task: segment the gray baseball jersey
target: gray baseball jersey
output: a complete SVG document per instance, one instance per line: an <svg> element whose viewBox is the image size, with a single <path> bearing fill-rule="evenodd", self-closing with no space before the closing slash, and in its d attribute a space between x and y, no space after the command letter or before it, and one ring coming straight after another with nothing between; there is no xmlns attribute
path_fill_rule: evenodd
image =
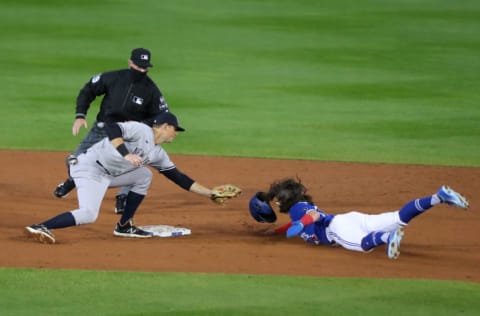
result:
<svg viewBox="0 0 480 316"><path fill-rule="evenodd" d="M118 123L122 131L123 138L126 146L130 153L136 154L143 158L143 165L147 164L161 171L168 170L176 167L167 154L160 145L155 145L153 131L151 127L139 122L129 121L130 122ZM136 168L133 164L124 158L111 143L108 138L104 138L103 140L91 147L88 151L94 153L99 165L103 168L106 173L113 176L117 176L131 171Z"/></svg>

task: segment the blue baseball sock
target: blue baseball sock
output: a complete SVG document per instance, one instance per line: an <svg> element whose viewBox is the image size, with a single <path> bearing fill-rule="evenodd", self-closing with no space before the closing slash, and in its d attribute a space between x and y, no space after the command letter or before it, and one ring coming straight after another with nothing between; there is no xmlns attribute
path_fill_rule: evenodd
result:
<svg viewBox="0 0 480 316"><path fill-rule="evenodd" d="M77 225L76 224L75 220L71 212L66 212L61 214L60 214L42 223L47 229L56 229L68 227L73 226Z"/></svg>
<svg viewBox="0 0 480 316"><path fill-rule="evenodd" d="M421 198L413 200L406 204L402 208L399 212L399 216L401 221L406 224L415 217L421 214L425 211L431 208L435 204L432 204L432 195L427 197Z"/></svg>
<svg viewBox="0 0 480 316"><path fill-rule="evenodd" d="M144 199L145 195L138 194L134 192L130 191L127 196L126 205L125 204L125 209L119 222L121 226L124 226L129 220L133 218L136 211L138 207Z"/></svg>
<svg viewBox="0 0 480 316"><path fill-rule="evenodd" d="M362 239L361 243L361 247L364 251L368 251L372 249L377 246L385 244L388 238L381 238L388 233L382 232L372 232L367 235Z"/></svg>

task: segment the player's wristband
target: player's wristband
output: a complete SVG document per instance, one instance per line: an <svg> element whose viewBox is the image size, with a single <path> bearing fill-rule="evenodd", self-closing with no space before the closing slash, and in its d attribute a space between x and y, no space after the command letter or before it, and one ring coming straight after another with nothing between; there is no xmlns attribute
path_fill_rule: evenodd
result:
<svg viewBox="0 0 480 316"><path fill-rule="evenodd" d="M116 148L119 153L124 157L130 153L128 149L126 147L124 143L121 144L117 147Z"/></svg>
<svg viewBox="0 0 480 316"><path fill-rule="evenodd" d="M305 227L315 222L314 218L309 214L305 214L300 220L300 221L304 226Z"/></svg>

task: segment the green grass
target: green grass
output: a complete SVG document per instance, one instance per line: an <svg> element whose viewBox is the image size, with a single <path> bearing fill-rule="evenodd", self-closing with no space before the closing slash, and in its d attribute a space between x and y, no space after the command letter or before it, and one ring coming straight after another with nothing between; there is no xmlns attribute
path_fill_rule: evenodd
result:
<svg viewBox="0 0 480 316"><path fill-rule="evenodd" d="M75 100L79 90L91 76L101 71L124 68L132 47L145 46L152 50L154 67L150 73L162 90L172 110L187 128L187 132L168 148L171 153L348 161L473 166L480 166L480 96L477 91L480 68L480 4L476 1L356 1L278 0L248 1L220 0L144 1L140 7L135 1L2 1L0 8L1 41L0 60L3 101L0 110L0 148L73 151L81 138L71 136ZM97 101L89 112L90 123L98 110Z"/></svg>
<svg viewBox="0 0 480 316"><path fill-rule="evenodd" d="M0 269L0 303L3 315L127 315L321 315L392 315L431 316L477 315L480 310L480 289L478 284L443 281L343 279L254 275L224 275L173 273L140 273L56 270Z"/></svg>

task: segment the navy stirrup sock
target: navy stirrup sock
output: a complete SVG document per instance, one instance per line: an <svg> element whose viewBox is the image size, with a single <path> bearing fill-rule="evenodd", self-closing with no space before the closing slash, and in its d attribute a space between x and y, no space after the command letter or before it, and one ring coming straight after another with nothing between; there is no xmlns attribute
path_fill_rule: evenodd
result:
<svg viewBox="0 0 480 316"><path fill-rule="evenodd" d="M130 191L127 196L126 205L125 204L125 209L119 222L121 226L124 226L129 220L133 218L136 211L138 207L144 199L145 195L138 194L134 192Z"/></svg>
<svg viewBox="0 0 480 316"><path fill-rule="evenodd" d="M385 243L382 239L384 232L372 232L364 237L361 242L361 247L364 251L368 251L372 249L377 246L385 244Z"/></svg>
<svg viewBox="0 0 480 316"><path fill-rule="evenodd" d="M47 229L56 229L68 227L73 226L77 225L76 224L75 220L71 212L67 212L58 215L42 223Z"/></svg>
<svg viewBox="0 0 480 316"><path fill-rule="evenodd" d="M406 224L412 219L417 216L421 214L425 211L432 207L432 196L428 196L428 197L421 198L414 200L410 201L409 203L405 204L399 212L399 216L401 221Z"/></svg>

